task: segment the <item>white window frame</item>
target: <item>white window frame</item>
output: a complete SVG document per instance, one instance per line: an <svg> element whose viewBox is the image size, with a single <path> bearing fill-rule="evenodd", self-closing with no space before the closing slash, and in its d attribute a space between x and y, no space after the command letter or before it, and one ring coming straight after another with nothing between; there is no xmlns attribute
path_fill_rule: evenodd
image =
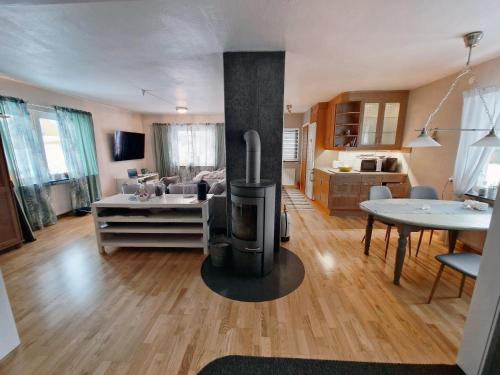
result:
<svg viewBox="0 0 500 375"><path fill-rule="evenodd" d="M50 171L47 157L45 152L45 144L44 144L40 121L41 118L53 120L58 121L55 111L48 108L39 109L38 106L32 106L28 105L28 110L31 116L32 120L36 126L37 131L40 141L43 146L43 155L44 161ZM69 180L68 174L67 170L65 173L57 174L51 174L51 183L65 182Z"/></svg>
<svg viewBox="0 0 500 375"><path fill-rule="evenodd" d="M283 162L298 162L300 157L300 128L284 128L283 133ZM295 141L291 140L290 143L295 142L295 144L291 146L285 146L285 142L290 142L285 138L287 138L287 134L294 134L290 137L295 137ZM285 148L293 150L288 153L285 153ZM294 156L290 156L293 152Z"/></svg>

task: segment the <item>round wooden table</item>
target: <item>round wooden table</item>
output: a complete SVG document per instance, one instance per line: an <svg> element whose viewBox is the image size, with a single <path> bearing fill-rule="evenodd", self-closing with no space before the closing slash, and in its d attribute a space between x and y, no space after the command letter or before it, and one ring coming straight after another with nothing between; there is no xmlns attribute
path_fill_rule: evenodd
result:
<svg viewBox="0 0 500 375"><path fill-rule="evenodd" d="M360 209L368 213L364 254L369 255L370 245L374 219L395 225L398 229L399 237L394 274L394 284L399 285L405 257L407 240L411 232L417 232L424 228L443 230L447 230L449 238L448 250L451 254L454 250L459 230L487 231L491 222L492 208L490 207L485 211L479 211L464 207L463 202L456 201L413 199L386 199L382 200L371 200L360 203Z"/></svg>

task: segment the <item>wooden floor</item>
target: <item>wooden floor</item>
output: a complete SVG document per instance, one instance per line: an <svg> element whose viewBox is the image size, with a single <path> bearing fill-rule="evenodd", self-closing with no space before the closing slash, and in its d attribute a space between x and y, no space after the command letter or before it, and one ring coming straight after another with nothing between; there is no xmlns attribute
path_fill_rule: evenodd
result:
<svg viewBox="0 0 500 375"><path fill-rule="evenodd" d="M298 290L279 300L263 303L245 303L228 300L210 291L200 278L200 268L204 257L201 251L143 250L120 250L111 256L102 256L97 253L92 217L62 218L57 224L39 232L37 241L0 256L0 261L22 342L21 346L0 362L0 374L63 374L84 373L107 374L194 374L208 362L218 357L230 354L416 363L454 363L462 333L473 284L468 281L464 298L457 299L459 276L447 271L432 303L425 303L438 267L433 255L447 251L436 235L431 248L425 243L418 258L407 258L400 288L392 284L396 236L392 240L387 263L383 259L384 229L375 230L371 256L365 258L360 241L364 233L364 217L329 217L315 206L315 210L291 211L292 235L287 247L298 255L305 264L306 276Z"/></svg>

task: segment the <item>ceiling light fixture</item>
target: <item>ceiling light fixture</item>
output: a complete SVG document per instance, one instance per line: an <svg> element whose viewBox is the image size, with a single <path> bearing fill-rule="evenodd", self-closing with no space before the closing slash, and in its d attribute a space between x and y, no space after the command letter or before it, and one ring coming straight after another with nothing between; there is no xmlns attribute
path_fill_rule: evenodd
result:
<svg viewBox="0 0 500 375"><path fill-rule="evenodd" d="M156 94L151 90L149 89L145 89L141 88L142 97L143 96L149 95L151 96L162 101L171 105L172 103L167 100L164 98ZM175 108L178 114L183 114L187 113L188 109L188 107L184 106L176 106Z"/></svg>
<svg viewBox="0 0 500 375"><path fill-rule="evenodd" d="M441 145L431 137L430 133L445 131L484 131L488 129L456 129L430 128L430 125L434 117L440 110L461 79L466 75L472 72L470 65L472 49L478 45L484 34L482 31L476 31L465 34L463 38L466 48L468 48L468 55L466 65L462 71L457 76L450 86L447 92L433 112L429 116L423 128L416 130L420 132L418 137L412 140L404 146L414 148L435 147L440 147ZM479 92L483 105L488 116L492 127L487 135L470 146L485 147L500 147L500 139L495 133L493 117L491 114L481 93Z"/></svg>

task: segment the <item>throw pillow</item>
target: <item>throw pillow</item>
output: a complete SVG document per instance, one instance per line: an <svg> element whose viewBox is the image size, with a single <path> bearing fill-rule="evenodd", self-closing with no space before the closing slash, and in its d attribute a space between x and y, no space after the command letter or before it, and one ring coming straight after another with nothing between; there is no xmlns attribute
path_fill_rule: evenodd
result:
<svg viewBox="0 0 500 375"><path fill-rule="evenodd" d="M164 177L160 179L160 183L161 182L167 187L171 184L175 184L179 182L180 181L180 177L178 176L172 176L168 177Z"/></svg>
<svg viewBox="0 0 500 375"><path fill-rule="evenodd" d="M225 186L221 183L219 182L213 183L208 192L210 194L218 195L222 194L225 190Z"/></svg>
<svg viewBox="0 0 500 375"><path fill-rule="evenodd" d="M194 182L198 182L202 180L205 177L211 173L210 171L200 171L193 179L192 181Z"/></svg>

